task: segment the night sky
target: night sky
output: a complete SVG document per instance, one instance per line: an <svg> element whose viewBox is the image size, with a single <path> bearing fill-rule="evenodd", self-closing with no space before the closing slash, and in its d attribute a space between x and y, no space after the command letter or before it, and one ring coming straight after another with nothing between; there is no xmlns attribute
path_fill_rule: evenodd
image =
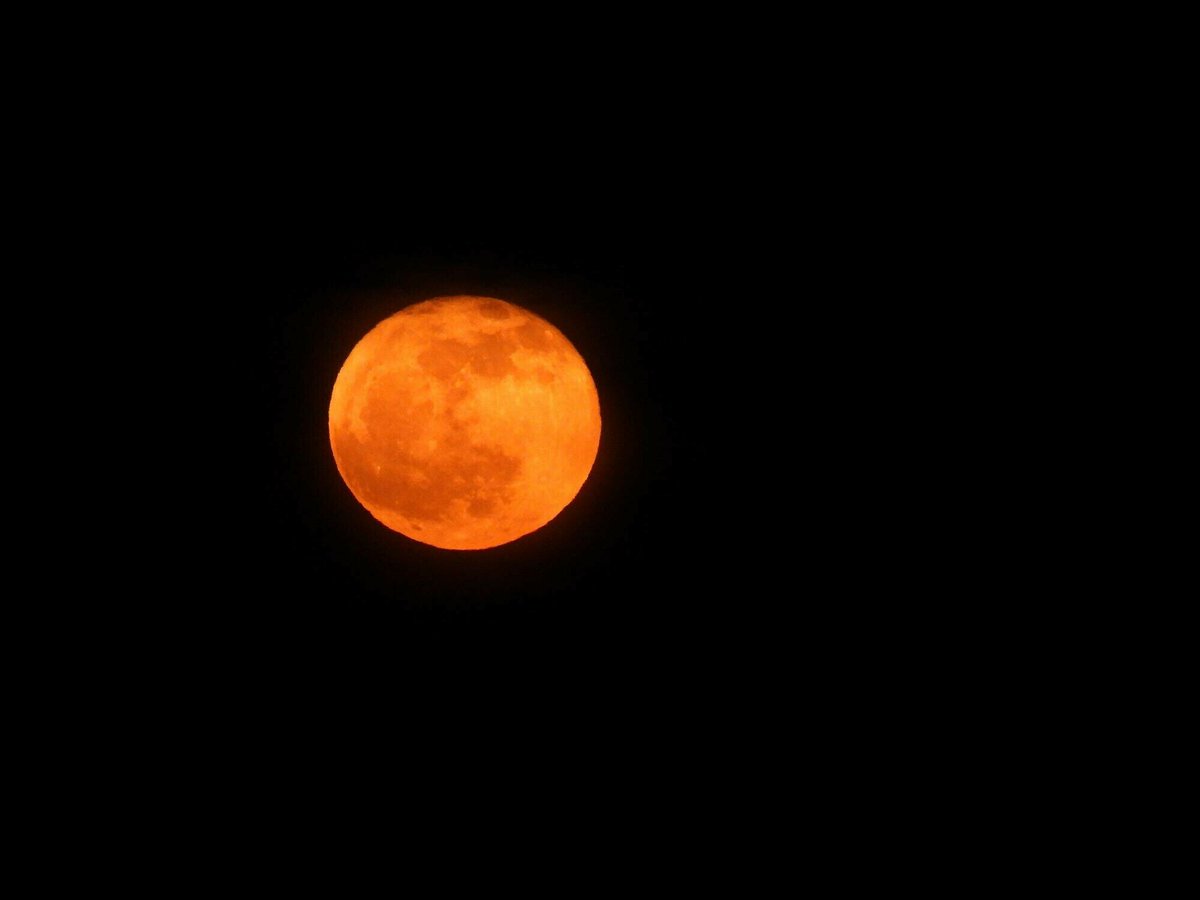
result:
<svg viewBox="0 0 1200 900"><path fill-rule="evenodd" d="M773 326L728 288L744 263L724 224L716 237L679 195L655 199L597 184L502 191L390 189L350 183L289 198L286 191L265 194L232 225L218 256L208 258L216 301L209 326L220 338L215 383L203 388L211 405L213 477L202 479L203 502L227 510L221 530L187 553L187 572L207 589L201 618L231 644L236 667L291 671L314 681L364 665L388 668L437 660L457 677L485 682L512 672L574 671L592 681L640 679L647 669L672 669L707 643L728 644L760 602L754 557L780 537L775 527L759 520L767 490L759 481L777 447L746 453L766 437L754 417L764 398L744 392L756 338ZM594 470L576 499L549 524L518 541L484 552L455 552L424 546L383 527L357 503L338 475L328 443L327 410L333 380L350 349L373 325L409 303L452 293L496 296L533 310L563 330L589 364L601 401L603 432Z"/></svg>
<svg viewBox="0 0 1200 900"><path fill-rule="evenodd" d="M188 540L166 531L171 563L188 588L169 619L180 640L214 648L231 682L343 686L336 692L401 689L431 667L440 673L428 691L456 682L482 691L511 679L558 694L613 690L631 702L684 679L717 687L829 647L829 619L860 615L828 599L850 591L864 567L844 537L859 509L847 474L867 445L841 441L842 424L857 411L838 402L859 371L843 357L842 330L829 327L837 293L849 291L837 228L818 210L788 231L759 215L771 196L749 170L701 190L693 176L662 163L649 168L510 169L465 155L384 177L379 159L361 172L345 150L325 169L261 166L204 201L221 226L181 246L181 268L202 300L187 326L200 363L188 376L197 414L183 423L195 460L188 481L208 515ZM480 552L449 552L417 543L378 524L355 500L337 473L326 432L329 394L340 366L357 340L382 319L412 302L452 293L494 296L528 308L558 326L585 358L599 391L604 431L593 471L577 498L547 526L515 542Z"/></svg>
<svg viewBox="0 0 1200 900"><path fill-rule="evenodd" d="M163 785L230 791L213 832L223 834L253 796L288 814L309 805L313 785L373 801L386 788L427 788L458 828L463 807L442 801L445 785L485 783L512 791L498 812L523 811L535 775L566 810L605 809L657 848L655 804L702 829L722 798L765 798L757 820L769 824L793 808L771 806L811 745L847 777L828 780L824 761L801 774L836 793L870 775L919 787L919 779L885 770L897 744L925 747L913 708L962 676L1000 613L974 603L1002 565L973 565L977 485L994 473L967 465L996 436L959 426L976 401L970 385L948 397L993 325L974 300L1000 269L972 264L975 172L949 183L945 207L926 188L957 143L928 142L824 84L852 77L839 65L805 74L806 53L743 51L777 72L729 66L717 46L671 33L702 60L681 67L660 51L648 54L656 79L634 77L612 90L625 56L605 51L588 65L594 89L559 88L556 66L529 72L545 95L521 114L528 92L456 62L397 75L395 53L359 54L384 70L338 87L322 44L294 44L310 82L263 57L261 80L226 76L219 52L190 67L193 94L179 88L134 111L136 139L107 113L63 146L91 159L90 143L107 143L67 205L42 204L92 256L56 259L32 300L54 316L52 352L62 331L81 337L102 360L44 408L73 429L57 446L64 462L35 471L66 487L46 534L83 549L37 559L49 573L45 636L32 677L64 684L44 714L69 724L63 771L97 758L83 780L124 790L117 764ZM499 297L545 317L578 348L596 381L603 422L598 458L578 497L542 529L496 549L460 553L422 545L379 524L338 476L328 439L329 394L347 353L378 322L411 303L455 293ZM85 288L64 297L55 281L66 268L84 275ZM96 444L114 461L95 476L82 449ZM936 708L953 728L975 697ZM108 492L97 504L73 491L86 478ZM59 408L88 400L86 429ZM380 804L379 816L405 815L404 799ZM867 93L880 98L893 76L881 72ZM401 762L414 749L439 763L434 766ZM137 85L155 82L157 68L136 69ZM921 751L936 765L953 743ZM424 44L431 35L403 28L404 41Z"/></svg>

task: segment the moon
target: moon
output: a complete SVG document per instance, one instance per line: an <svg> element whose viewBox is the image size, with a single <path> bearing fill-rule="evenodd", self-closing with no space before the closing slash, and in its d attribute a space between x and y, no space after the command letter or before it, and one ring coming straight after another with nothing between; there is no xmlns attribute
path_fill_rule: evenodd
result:
<svg viewBox="0 0 1200 900"><path fill-rule="evenodd" d="M354 346L335 379L329 409L329 437L338 472L357 501L383 525L419 542L450 550L481 550L511 542L546 525L574 499L590 473L598 451L601 429L599 396L587 365L570 341L548 321L509 302L486 296L437 297L405 308L376 325Z"/></svg>

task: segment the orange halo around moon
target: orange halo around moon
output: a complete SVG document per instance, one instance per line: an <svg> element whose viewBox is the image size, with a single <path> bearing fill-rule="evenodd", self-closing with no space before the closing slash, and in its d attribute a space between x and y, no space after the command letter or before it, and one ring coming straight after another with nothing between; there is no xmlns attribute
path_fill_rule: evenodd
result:
<svg viewBox="0 0 1200 900"><path fill-rule="evenodd" d="M405 308L372 328L353 348L335 380L329 410L329 432L334 457L341 476L357 500L382 524L418 541L445 549L482 549L508 543L547 524L574 498L589 475L598 450L601 425L598 395L587 365L566 337L547 321L520 307L494 298L460 296L436 298Z"/></svg>

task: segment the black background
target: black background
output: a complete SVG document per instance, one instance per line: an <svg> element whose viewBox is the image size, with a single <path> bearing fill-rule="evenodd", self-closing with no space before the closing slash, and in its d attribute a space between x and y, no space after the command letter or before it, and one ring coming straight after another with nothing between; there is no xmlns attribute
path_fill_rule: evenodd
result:
<svg viewBox="0 0 1200 900"><path fill-rule="evenodd" d="M672 679L726 679L749 668L784 664L813 528L800 496L819 492L818 471L805 466L815 405L801 391L811 351L829 339L811 332L814 288L800 277L814 250L792 231L781 232L756 204L702 190L667 168L534 172L481 163L468 156L386 180L377 164L359 178L344 157L328 172L263 170L265 181L228 211L219 235L183 248L206 298L190 327L203 374L189 377L206 426L191 428L196 499L204 520L174 541L184 610L180 634L201 634L235 679L330 685L347 679L361 690L408 690L408 673L437 671L425 691L488 690L512 677L538 692L615 691L632 702ZM327 408L333 380L354 343L380 320L410 303L449 293L494 296L525 306L556 324L578 348L594 374L604 427L595 468L575 501L541 530L508 545L481 552L449 552L414 542L376 523L343 485L328 447Z"/></svg>
<svg viewBox="0 0 1200 900"><path fill-rule="evenodd" d="M714 703L770 708L803 672L842 689L864 669L839 660L870 658L904 614L877 588L897 574L897 559L870 547L904 532L886 495L910 424L887 418L891 382L875 349L892 342L910 307L879 287L906 281L896 249L903 206L887 198L863 147L808 105L797 114L812 127L725 100L730 115L718 124L701 93L686 107L647 100L613 120L587 115L506 119L506 105L484 97L463 115L418 120L384 106L292 108L282 123L275 105L245 97L214 131L193 125L171 137L189 152L160 176L162 191L144 208L124 258L144 279L151 305L129 304L127 331L142 351L120 394L137 399L122 410L154 437L120 454L133 463L113 502L133 507L116 537L126 551L103 562L124 602L96 607L101 626L183 676L190 689L246 714L402 704L489 709L523 698L545 713L594 702L652 721L669 707L700 713ZM353 346L373 325L410 303L449 293L494 296L525 306L560 327L588 362L599 392L604 427L594 471L573 503L540 531L492 551L454 552L427 547L381 527L355 500L337 475L327 435L328 400L337 371Z"/></svg>
<svg viewBox="0 0 1200 900"><path fill-rule="evenodd" d="M570 807L603 809L636 827L657 847L655 811L699 823L723 802L776 797L791 776L840 791L871 776L911 785L899 747L923 748L919 704L958 677L998 619L965 603L1000 565L965 572L958 551L977 542L964 514L932 506L923 488L989 435L933 434L921 405L956 368L937 368L919 339L970 356L987 328L961 311L995 271L954 265L976 241L963 214L983 170L947 179L954 203L939 207L923 188L958 145L930 140L904 94L888 99L891 75L832 60L747 43L738 54L672 35L695 59L646 54L650 70L613 83L622 59L604 51L584 63L594 84L558 86L559 63L532 71L540 96L452 64L396 73L394 46L358 79L353 65L295 42L303 66L278 65L253 48L254 78L209 55L132 112L128 133L103 96L60 162L84 186L44 214L76 229L58 241L89 287L64 299L50 267L37 300L79 332L78 308L100 320L85 340L100 359L68 396L92 399L95 419L60 442L63 458L46 477L65 488L50 534L74 548L45 567L52 598L36 605L49 624L30 681L63 682L62 698L39 706L74 730L62 769L117 787L108 758L159 783L266 796L286 812L314 805L313 791L374 797L391 787L497 784L520 795L535 778ZM337 370L356 341L377 322L411 302L452 293L493 295L525 306L559 326L587 360L599 390L604 427L594 471L575 501L540 531L495 550L459 554L419 545L378 525L341 484L328 446L327 405ZM101 479L82 471L80 445L106 460ZM955 396L929 416L954 425L962 399ZM934 714L950 724L974 699L955 700ZM977 472L951 486L968 509ZM99 480L109 495L83 498L78 484ZM133 68L131 86L154 82L153 71ZM416 750L438 765L400 762ZM955 539L922 530L931 518Z"/></svg>

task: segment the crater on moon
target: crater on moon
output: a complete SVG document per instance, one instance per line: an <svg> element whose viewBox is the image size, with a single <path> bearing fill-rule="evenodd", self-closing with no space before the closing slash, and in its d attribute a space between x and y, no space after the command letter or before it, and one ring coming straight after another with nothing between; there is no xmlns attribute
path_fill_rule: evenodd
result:
<svg viewBox="0 0 1200 900"><path fill-rule="evenodd" d="M352 349L335 382L329 410L330 441L341 477L361 504L384 525L418 540L448 549L482 549L511 541L546 524L572 500L588 476L598 449L600 430L599 401L592 378L578 352L554 326L525 309L495 298L451 297L431 300L406 308L376 326Z"/></svg>

